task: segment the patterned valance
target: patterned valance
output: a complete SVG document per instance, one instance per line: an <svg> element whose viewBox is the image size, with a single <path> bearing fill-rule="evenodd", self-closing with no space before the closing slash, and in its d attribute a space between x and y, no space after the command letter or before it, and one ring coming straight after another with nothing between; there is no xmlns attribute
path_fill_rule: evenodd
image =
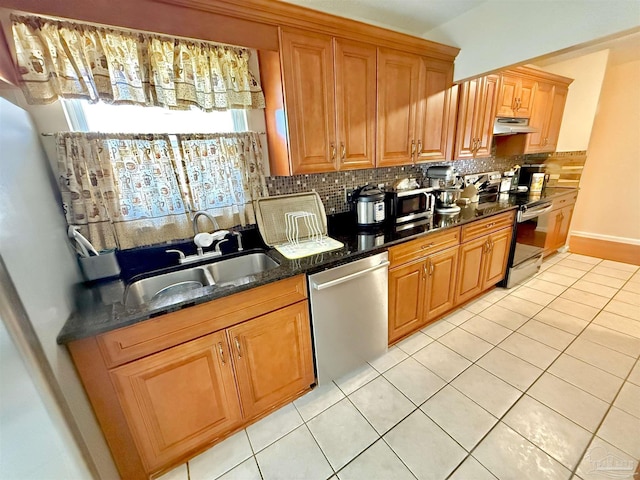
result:
<svg viewBox="0 0 640 480"><path fill-rule="evenodd" d="M135 104L166 107L172 109L188 109L193 105L205 111L215 110L264 108L264 97L260 85L249 70L250 50L231 46L172 38L138 32L133 32L33 17L11 16L12 28L16 49L19 77L28 102L34 104L46 104L61 98L83 98L92 102L103 101L109 103Z"/></svg>

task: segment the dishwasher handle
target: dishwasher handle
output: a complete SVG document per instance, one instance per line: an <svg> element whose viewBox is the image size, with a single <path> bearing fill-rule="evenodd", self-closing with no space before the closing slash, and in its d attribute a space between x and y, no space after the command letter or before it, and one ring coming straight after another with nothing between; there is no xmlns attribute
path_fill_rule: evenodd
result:
<svg viewBox="0 0 640 480"><path fill-rule="evenodd" d="M340 278L323 283L319 284L313 282L313 288L316 290L322 290L328 288L347 282L381 268L386 268L390 263L389 261L385 261L379 264L362 270L345 276Z"/></svg>

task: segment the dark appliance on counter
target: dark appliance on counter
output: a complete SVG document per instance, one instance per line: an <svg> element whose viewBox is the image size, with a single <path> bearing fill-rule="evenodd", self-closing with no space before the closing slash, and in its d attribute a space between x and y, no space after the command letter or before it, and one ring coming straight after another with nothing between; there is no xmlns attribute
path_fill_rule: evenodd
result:
<svg viewBox="0 0 640 480"><path fill-rule="evenodd" d="M519 207L514 228L506 275L500 286L511 288L539 271L542 264L544 248L548 232L549 214L552 208L551 200L532 200L536 196L527 194L518 200Z"/></svg>
<svg viewBox="0 0 640 480"><path fill-rule="evenodd" d="M370 184L354 190L352 200L358 226L367 227L379 225L384 223L386 219L385 196L385 192L372 184Z"/></svg>
<svg viewBox="0 0 640 480"><path fill-rule="evenodd" d="M542 192L546 184L547 177L545 173L546 165L544 164L526 164L521 166L519 174L518 183L518 187L527 187L527 191L536 193Z"/></svg>
<svg viewBox="0 0 640 480"><path fill-rule="evenodd" d="M397 225L402 225L403 228L411 228L416 225L418 221L426 219L433 215L435 203L435 198L433 194L433 188L413 188L415 189L397 190L392 190L387 192L388 213L390 218Z"/></svg>

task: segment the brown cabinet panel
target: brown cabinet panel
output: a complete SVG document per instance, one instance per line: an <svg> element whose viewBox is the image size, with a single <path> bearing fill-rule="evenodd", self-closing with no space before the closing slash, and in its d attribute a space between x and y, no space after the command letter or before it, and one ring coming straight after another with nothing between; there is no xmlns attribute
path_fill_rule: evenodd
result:
<svg viewBox="0 0 640 480"><path fill-rule="evenodd" d="M313 361L310 338L310 325L307 302L300 302L236 326L227 330L228 339L233 351L233 358L243 410L245 418L251 418L276 405L284 399L308 388L314 381Z"/></svg>
<svg viewBox="0 0 640 480"><path fill-rule="evenodd" d="M454 153L454 159L490 156L491 144L493 137L493 127L496 110L498 76L490 75L465 82L459 88L458 117Z"/></svg>
<svg viewBox="0 0 640 480"><path fill-rule="evenodd" d="M567 240L570 228L570 224L574 207L574 205L570 204L551 212L547 228L547 235L545 243L545 253L551 253L564 246Z"/></svg>
<svg viewBox="0 0 640 480"><path fill-rule="evenodd" d="M482 292L484 284L483 277L485 258L484 253L488 246L488 238L482 237L475 240L465 243L460 246L455 304L460 304L472 298Z"/></svg>
<svg viewBox="0 0 640 480"><path fill-rule="evenodd" d="M450 160L455 122L455 111L456 105L452 92L453 67L450 63L432 60L424 58L422 62L420 85L420 107L417 113L416 125L417 149L417 162L427 161Z"/></svg>
<svg viewBox="0 0 640 480"><path fill-rule="evenodd" d="M496 116L530 118L533 103L535 87L536 83L534 79L506 74L501 75L501 85L498 100Z"/></svg>
<svg viewBox="0 0 640 480"><path fill-rule="evenodd" d="M408 242L389 248L389 257L392 268L398 265L422 258L431 253L453 246L457 246L460 241L460 228L451 228L444 231L430 234Z"/></svg>
<svg viewBox="0 0 640 480"><path fill-rule="evenodd" d="M376 104L376 72L377 51L376 47L346 40L335 39L336 104L338 141L337 146L340 169L369 168L374 168L375 164Z"/></svg>
<svg viewBox="0 0 640 480"><path fill-rule="evenodd" d="M284 84L290 141L292 174L325 172L336 170L337 154L335 131L335 103L333 55L332 40L331 36L283 29L281 41Z"/></svg>
<svg viewBox="0 0 640 480"><path fill-rule="evenodd" d="M424 292L425 288L426 266L424 261L418 261L401 267L390 269L389 274L389 326L388 335L390 344L420 327L424 322L423 314L425 297Z"/></svg>
<svg viewBox="0 0 640 480"><path fill-rule="evenodd" d="M532 113L530 120L530 125L538 130L538 132L528 133L525 153L535 153L545 151L545 140L548 135L548 127L553 99L554 85L550 83L538 82Z"/></svg>
<svg viewBox="0 0 640 480"><path fill-rule="evenodd" d="M489 236L490 245L487 253L486 268L484 275L483 290L488 289L503 279L505 275L508 259L511 242L512 233L511 229L504 229Z"/></svg>
<svg viewBox="0 0 640 480"><path fill-rule="evenodd" d="M415 139L415 122L416 110L418 106L421 57L389 49L379 48L378 53L378 74L377 78L378 86L377 107L378 115L377 138L377 158L376 163L377 167L398 165L411 163L417 146Z"/></svg>
<svg viewBox="0 0 640 480"><path fill-rule="evenodd" d="M549 152L553 152L556 150L561 124L567 97L568 91L568 87L559 85L555 85L554 91L550 114L549 113L548 128L545 140L545 150Z"/></svg>
<svg viewBox="0 0 640 480"><path fill-rule="evenodd" d="M425 316L428 321L440 315L454 307L456 277L458 258L458 246L448 249L436 254L430 255L427 260L428 284L427 289L426 312Z"/></svg>
<svg viewBox="0 0 640 480"><path fill-rule="evenodd" d="M236 426L241 421L241 412L237 394L229 351L224 332L218 332L127 364L111 371L111 376L127 421L147 471L151 471L182 455L186 454Z"/></svg>
<svg viewBox="0 0 640 480"><path fill-rule="evenodd" d="M462 227L461 242L466 242L478 237L487 235L507 227L512 227L515 219L515 211L504 213L489 217L485 220L481 220L475 221Z"/></svg>

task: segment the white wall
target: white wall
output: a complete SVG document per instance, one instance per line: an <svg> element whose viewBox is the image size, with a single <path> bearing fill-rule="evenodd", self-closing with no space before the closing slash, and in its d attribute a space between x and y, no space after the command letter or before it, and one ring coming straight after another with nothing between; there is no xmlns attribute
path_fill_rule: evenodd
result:
<svg viewBox="0 0 640 480"><path fill-rule="evenodd" d="M587 158L580 185L581 191L578 197L571 226L572 233L602 239L640 245L640 34L631 37L621 45L611 49L589 146Z"/></svg>
<svg viewBox="0 0 640 480"><path fill-rule="evenodd" d="M0 432L0 463L1 467L0 476L5 479L18 480L64 480L90 478L89 473L70 440L70 436L56 425L50 415L36 385L19 352L8 333L1 318L0 320Z"/></svg>
<svg viewBox="0 0 640 480"><path fill-rule="evenodd" d="M606 68L610 50L606 49L594 53L550 64L546 64L539 69L574 79L570 85L562 121L557 147L557 152L586 151L588 147Z"/></svg>
<svg viewBox="0 0 640 480"><path fill-rule="evenodd" d="M640 27L640 2L633 0L488 0L477 7L424 34L424 38L459 47L461 51L455 62L455 81L463 80L506 67L524 63L535 58L631 29Z"/></svg>
<svg viewBox="0 0 640 480"><path fill-rule="evenodd" d="M55 338L74 308L72 289L81 279L75 257L66 236L66 224L56 193L55 182L40 143L39 137L27 112L0 97L0 218L0 252L58 381L103 478L117 478L117 473L105 442L66 349L56 344ZM1 95L8 95L7 91L0 91Z"/></svg>

